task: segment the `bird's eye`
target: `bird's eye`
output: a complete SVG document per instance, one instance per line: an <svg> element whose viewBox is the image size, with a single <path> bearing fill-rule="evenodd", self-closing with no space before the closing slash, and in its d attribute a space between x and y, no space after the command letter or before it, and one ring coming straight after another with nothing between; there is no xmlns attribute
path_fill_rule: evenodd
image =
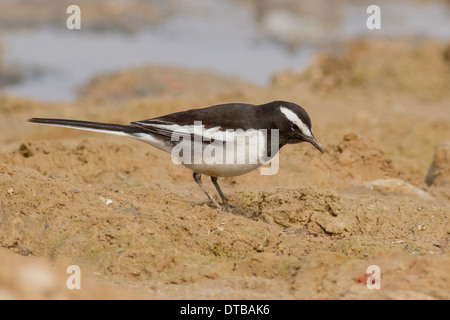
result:
<svg viewBox="0 0 450 320"><path fill-rule="evenodd" d="M291 130L296 131L300 131L299 127L295 124L292 124L291 126Z"/></svg>

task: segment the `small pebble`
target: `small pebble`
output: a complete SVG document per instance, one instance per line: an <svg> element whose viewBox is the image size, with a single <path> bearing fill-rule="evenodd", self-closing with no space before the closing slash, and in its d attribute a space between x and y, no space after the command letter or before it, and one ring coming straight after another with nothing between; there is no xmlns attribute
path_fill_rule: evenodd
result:
<svg viewBox="0 0 450 320"><path fill-rule="evenodd" d="M114 202L110 199L104 198L105 197L100 197L100 200L108 206Z"/></svg>

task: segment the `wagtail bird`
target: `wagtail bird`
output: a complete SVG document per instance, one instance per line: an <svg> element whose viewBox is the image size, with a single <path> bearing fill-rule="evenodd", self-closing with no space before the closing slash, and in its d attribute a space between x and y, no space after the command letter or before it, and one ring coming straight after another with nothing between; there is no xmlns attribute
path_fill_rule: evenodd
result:
<svg viewBox="0 0 450 320"><path fill-rule="evenodd" d="M218 177L228 177L241 175L256 169L277 155L280 148L288 144L296 144L302 142L309 142L321 152L325 152L323 148L314 136L310 118L306 111L298 105L290 102L282 101L274 101L266 104L256 105L237 103L223 104L199 109L195 109L179 112L141 121L132 122L128 125L113 124L74 120L39 118L28 119L30 122L112 134L131 137L142 141L171 154L173 160L184 165L192 170L194 180L214 205L226 211L231 209L218 183ZM209 176L223 202L223 208L212 198L204 187L201 180L202 175ZM252 158L252 154L257 156Z"/></svg>

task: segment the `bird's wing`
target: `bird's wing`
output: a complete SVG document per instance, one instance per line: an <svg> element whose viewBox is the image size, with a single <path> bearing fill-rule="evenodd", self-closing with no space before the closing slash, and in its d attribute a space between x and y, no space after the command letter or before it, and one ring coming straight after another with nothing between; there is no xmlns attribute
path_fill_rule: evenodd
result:
<svg viewBox="0 0 450 320"><path fill-rule="evenodd" d="M213 141L225 143L225 135L220 133L225 132L219 127L207 128L202 124L197 124L193 123L189 124L182 124L154 119L148 119L148 120L132 122L131 125L141 128L151 133L161 135L169 138L173 141L179 141L180 137L184 139L191 139L191 141L201 141L207 143Z"/></svg>

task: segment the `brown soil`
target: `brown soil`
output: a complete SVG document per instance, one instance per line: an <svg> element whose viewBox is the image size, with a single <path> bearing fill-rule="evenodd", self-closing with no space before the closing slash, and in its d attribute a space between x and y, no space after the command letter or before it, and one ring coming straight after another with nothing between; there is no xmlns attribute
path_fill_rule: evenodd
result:
<svg viewBox="0 0 450 320"><path fill-rule="evenodd" d="M242 82L237 87L231 79L193 71L147 66L144 72L131 70L95 80L85 87L83 97L73 104L50 104L7 96L0 97L0 142L3 146L0 153L0 298L114 298L317 299L449 299L450 271L449 237L450 187L448 177L439 178L439 184L428 186L425 180L433 159L436 145L448 142L450 135L450 65L444 44L378 40L374 42L354 42L339 56L320 57L303 73L287 72L276 75L271 87L261 88ZM273 176L261 176L258 171L236 178L221 179L221 184L234 208L234 214L222 212L213 208L192 180L190 170L172 164L168 155L142 143L124 138L31 124L24 120L30 117L59 117L123 123L186 109L234 101L258 104L277 99L293 101L305 107L311 116L315 134L328 150L323 155L307 144L288 146L281 150L279 172ZM68 275L64 270L70 265L79 265L82 273L82 289L70 291L65 286ZM366 286L366 268L377 264L381 269L382 290L369 290ZM388 187L374 180L398 179ZM199 78L207 89L191 84ZM438 172L448 174L448 167Z"/></svg>

